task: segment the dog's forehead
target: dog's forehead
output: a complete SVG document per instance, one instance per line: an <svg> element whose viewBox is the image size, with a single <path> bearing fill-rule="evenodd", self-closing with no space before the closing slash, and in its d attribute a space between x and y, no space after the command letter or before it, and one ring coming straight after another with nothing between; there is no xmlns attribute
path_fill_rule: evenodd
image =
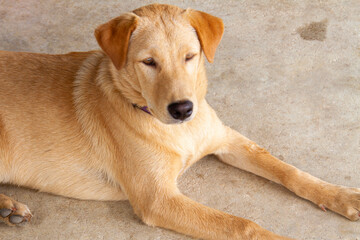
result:
<svg viewBox="0 0 360 240"><path fill-rule="evenodd" d="M133 13L141 17L156 18L160 16L177 16L185 12L185 10L180 8L176 6L164 4L152 4L150 5L144 6L134 10Z"/></svg>
<svg viewBox="0 0 360 240"><path fill-rule="evenodd" d="M166 41L174 44L179 43L186 43L187 40L189 43L193 40L197 39L196 31L190 24L187 18L184 16L185 10L177 7L169 5L154 4L135 10L134 9L134 13L139 16L137 26L131 37L133 41L137 41L141 44L164 44Z"/></svg>
<svg viewBox="0 0 360 240"><path fill-rule="evenodd" d="M171 42L183 41L193 39L196 37L196 32L194 28L188 22L181 19L169 19L164 18L160 19L144 19L140 22L135 30L132 35L132 39L150 43L151 42L155 43L156 42L170 41Z"/></svg>
<svg viewBox="0 0 360 240"><path fill-rule="evenodd" d="M138 21L138 28L145 27L145 26L149 29L155 27L161 30L167 30L171 29L171 33L176 30L176 26L180 27L182 25L188 23L184 17L185 10L175 6L162 4L153 4L146 6L142 7L133 11L139 18Z"/></svg>

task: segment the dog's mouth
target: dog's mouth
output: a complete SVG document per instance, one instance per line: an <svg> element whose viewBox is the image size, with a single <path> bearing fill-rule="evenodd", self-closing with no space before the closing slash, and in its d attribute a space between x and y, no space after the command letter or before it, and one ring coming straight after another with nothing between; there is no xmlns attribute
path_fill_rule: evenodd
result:
<svg viewBox="0 0 360 240"><path fill-rule="evenodd" d="M193 118L193 116L191 116L183 120L181 120L171 119L169 124L182 124L188 122L190 122Z"/></svg>

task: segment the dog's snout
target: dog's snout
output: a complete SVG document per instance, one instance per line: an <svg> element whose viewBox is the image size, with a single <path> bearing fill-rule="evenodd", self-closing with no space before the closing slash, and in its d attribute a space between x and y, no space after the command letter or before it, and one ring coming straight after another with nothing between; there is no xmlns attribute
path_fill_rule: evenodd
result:
<svg viewBox="0 0 360 240"><path fill-rule="evenodd" d="M185 120L186 118L190 117L193 111L193 103L190 101L183 101L179 102L175 102L171 104L168 106L168 110L171 116L175 119L181 120Z"/></svg>

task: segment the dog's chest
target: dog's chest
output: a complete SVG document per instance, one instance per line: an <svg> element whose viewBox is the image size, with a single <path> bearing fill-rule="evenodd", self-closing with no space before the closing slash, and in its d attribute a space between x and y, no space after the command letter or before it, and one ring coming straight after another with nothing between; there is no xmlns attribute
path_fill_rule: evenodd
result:
<svg viewBox="0 0 360 240"><path fill-rule="evenodd" d="M215 134L211 128L202 126L200 127L193 127L185 128L180 132L175 132L170 136L169 141L166 141L166 146L176 153L179 158L181 162L181 168L178 175L182 175L188 168L203 157L209 154L213 151L212 149L212 145Z"/></svg>
<svg viewBox="0 0 360 240"><path fill-rule="evenodd" d="M146 122L145 119L139 124L134 125L133 122L122 123L118 121L113 122L114 124L111 128L113 131L114 136L118 136L117 140L121 150L121 154L118 159L124 159L131 158L132 162L139 162L148 169L162 169L162 172L168 172L175 178L182 174L193 164L203 157L215 151L215 146L219 145L222 127L221 123L216 116L209 109L205 108L191 121L186 123L175 125L166 125L159 122L158 120L149 118ZM135 127L133 128L126 127L130 125Z"/></svg>

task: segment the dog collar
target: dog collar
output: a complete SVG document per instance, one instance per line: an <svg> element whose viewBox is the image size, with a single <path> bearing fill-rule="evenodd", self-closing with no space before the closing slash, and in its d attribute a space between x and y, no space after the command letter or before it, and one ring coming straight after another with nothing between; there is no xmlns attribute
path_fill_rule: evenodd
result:
<svg viewBox="0 0 360 240"><path fill-rule="evenodd" d="M142 107L136 104L133 104L133 106L143 111L148 114L152 115L147 106L144 106Z"/></svg>

